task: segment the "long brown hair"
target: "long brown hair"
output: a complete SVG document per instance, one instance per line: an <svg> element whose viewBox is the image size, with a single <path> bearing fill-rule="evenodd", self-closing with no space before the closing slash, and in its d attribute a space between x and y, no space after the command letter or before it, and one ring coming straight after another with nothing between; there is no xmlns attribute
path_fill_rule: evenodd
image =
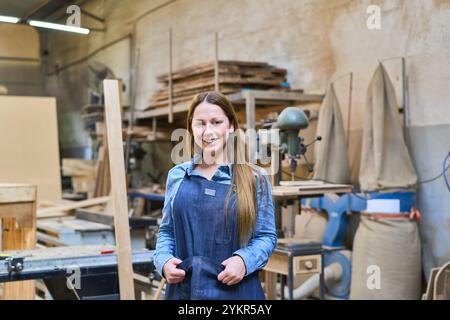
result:
<svg viewBox="0 0 450 320"><path fill-rule="evenodd" d="M247 243L255 229L256 225L257 203L257 191L255 173L259 178L261 189L261 196L267 189L266 181L259 172L250 165L246 159L244 140L240 134L238 118L232 103L220 92L212 91L197 94L193 99L189 108L187 118L187 128L191 137L191 146L194 146L192 127L193 114L197 106L203 102L207 102L216 105L222 109L238 134L234 137L239 141L233 144L234 148L233 159L227 159L233 162L232 183L236 187L238 220L238 231L239 243L243 245ZM224 209L225 215L227 210L232 189L234 188L230 187ZM240 159L236 162L236 157Z"/></svg>

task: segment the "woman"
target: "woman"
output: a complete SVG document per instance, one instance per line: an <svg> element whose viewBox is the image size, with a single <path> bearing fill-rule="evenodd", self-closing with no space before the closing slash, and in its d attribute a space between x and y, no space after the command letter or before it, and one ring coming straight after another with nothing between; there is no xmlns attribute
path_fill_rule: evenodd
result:
<svg viewBox="0 0 450 320"><path fill-rule="evenodd" d="M168 172L163 218L159 230L154 261L157 269L168 282L166 289L166 299L265 299L257 273L266 264L276 245L276 235L272 199L269 181L258 170L246 162L238 145L230 149L232 140L230 135L239 129L237 116L232 105L225 96L217 92L206 92L194 97L188 112L187 127L197 152L191 161L176 166ZM230 155L230 150L234 151L234 155Z"/></svg>

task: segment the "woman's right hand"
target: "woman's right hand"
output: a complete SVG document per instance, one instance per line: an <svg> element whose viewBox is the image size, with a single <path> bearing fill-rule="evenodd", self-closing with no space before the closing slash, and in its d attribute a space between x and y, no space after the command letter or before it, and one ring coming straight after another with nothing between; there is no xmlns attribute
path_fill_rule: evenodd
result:
<svg viewBox="0 0 450 320"><path fill-rule="evenodd" d="M177 265L181 263L183 261L182 260L175 258L171 258L164 264L163 269L164 276L166 280L169 284L175 284L183 281L185 277L185 271L177 268Z"/></svg>

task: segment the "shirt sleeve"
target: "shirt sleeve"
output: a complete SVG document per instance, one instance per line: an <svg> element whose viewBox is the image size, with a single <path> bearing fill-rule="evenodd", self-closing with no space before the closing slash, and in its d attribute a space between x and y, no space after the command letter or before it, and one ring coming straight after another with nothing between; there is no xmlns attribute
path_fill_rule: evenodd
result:
<svg viewBox="0 0 450 320"><path fill-rule="evenodd" d="M277 239L274 215L274 210L270 183L266 175L261 175L256 177L257 187L257 219L254 234L246 246L234 252L233 255L239 255L243 260L246 267L246 276L249 275L257 270L261 270L267 263L276 246ZM265 179L266 185L265 192L261 195L261 178Z"/></svg>
<svg viewBox="0 0 450 320"><path fill-rule="evenodd" d="M154 264L160 275L164 277L163 272L163 266L169 259L174 258L175 246L174 229L172 213L172 200L175 195L175 175L173 169L169 171L166 184L166 188L164 204L162 212L162 220L159 227L154 258Z"/></svg>

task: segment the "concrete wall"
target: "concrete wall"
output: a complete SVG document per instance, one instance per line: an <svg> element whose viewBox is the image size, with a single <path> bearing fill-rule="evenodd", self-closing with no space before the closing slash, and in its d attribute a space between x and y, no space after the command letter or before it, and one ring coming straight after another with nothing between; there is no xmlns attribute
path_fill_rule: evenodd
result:
<svg viewBox="0 0 450 320"><path fill-rule="evenodd" d="M405 56L409 91L408 96L407 123L413 157L421 180L429 178L438 173L443 157L450 147L445 135L450 125L450 71L450 1L416 0L400 1L394 0L210 0L140 1L92 0L85 8L106 18L106 33L94 33L86 37L55 33L47 34L45 46L49 51L48 70L54 70L55 63L64 66L70 81L59 107L64 109L63 137L62 144L68 146L82 146L88 143L80 132L79 117L80 99L85 88L71 89L85 76L79 71L82 64L95 56L96 49L106 53L103 47L133 33L130 48L140 48L136 103L138 108L144 108L153 92L159 87L155 79L157 75L168 71L169 27L173 30L173 65L175 69L211 60L214 56L214 31L219 33L219 58L264 61L288 69L288 79L292 88L302 88L311 93L324 93L329 81L335 79L346 127L348 112L348 73L353 71L354 79L350 132L350 160L355 178L358 172L361 133L367 87L379 60ZM441 181L421 186L419 197L424 220L423 229L424 248L430 252L432 259L427 259L426 269L450 259L450 249L448 245L435 249L437 242L447 243L450 230L450 205L438 199L448 198L448 192ZM399 105L402 101L400 59L384 61L397 90ZM381 7L381 30L369 30L365 24L369 16L366 10L371 3ZM128 52L114 53L117 57L109 62L113 69L115 62L131 58ZM438 222L441 229L438 239L427 226ZM61 85L63 76L54 74L50 77L51 83ZM83 19L83 24L98 27L98 22ZM440 195L434 200L427 199L426 194ZM442 137L433 141L433 136L438 130Z"/></svg>

